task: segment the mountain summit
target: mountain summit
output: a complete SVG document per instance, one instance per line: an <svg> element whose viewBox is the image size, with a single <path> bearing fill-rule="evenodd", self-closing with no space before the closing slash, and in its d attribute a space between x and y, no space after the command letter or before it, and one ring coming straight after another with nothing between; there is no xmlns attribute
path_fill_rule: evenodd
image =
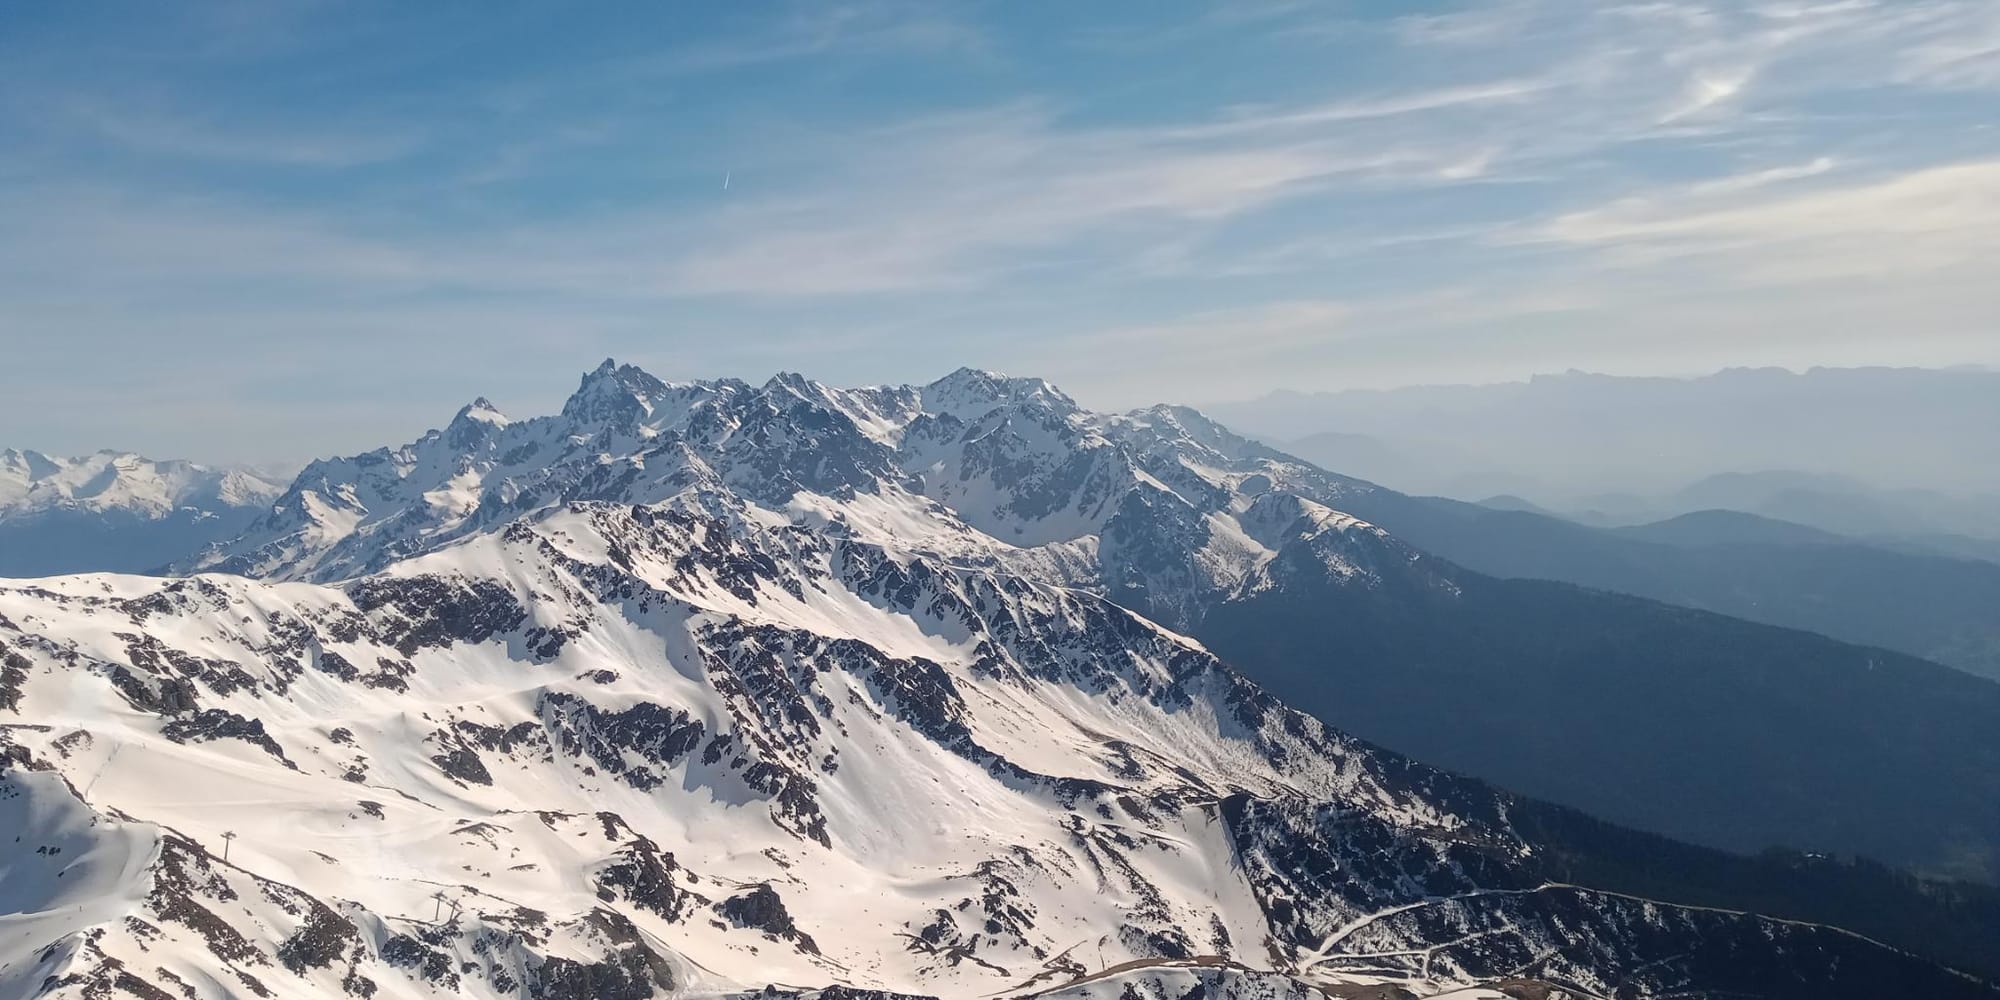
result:
<svg viewBox="0 0 2000 1000"><path fill-rule="evenodd" d="M311 464L263 518L180 568L333 584L462 542L546 508L589 501L648 506L672 500L737 520L773 521L1104 597L1208 645L1291 702L1367 738L1645 829L1745 852L1786 843L1988 880L2000 874L2000 688L1899 656L1599 593L1481 577L1380 526L1389 523L1429 541L1422 502L1247 441L1192 408L1160 405L1117 415L1091 412L1045 381L963 368L925 386L837 388L789 373L756 385L736 380L671 382L610 360L585 376L559 414L514 421L462 419L400 447ZM1586 744L1602 765L1573 764L1571 744L1518 735L1514 718L1556 703L1604 728ZM1884 718L1926 719L1919 740ZM1898 821L1912 808L1931 818L1926 825Z"/></svg>
<svg viewBox="0 0 2000 1000"><path fill-rule="evenodd" d="M964 370L924 387L834 389L801 377L674 383L607 361L555 415L509 421L479 402L415 443L310 465L243 536L212 548L179 580L93 574L0 585L0 713L0 835L22 845L0 869L0 995L644 998L654 996L1410 997L1497 986L1542 996L1992 997L1982 982L1844 930L1717 905L1680 906L1627 892L1661 858L1710 905L1743 879L1745 861L1622 831L1410 761L1295 712L1178 631L1254 595L1421 589L1448 602L1469 579L1337 508L1342 494L1369 488L1250 444L1184 408L1094 415L1045 383ZM1797 881L1777 880L1770 900L1806 906ZM1936 907L1913 893L1882 904Z"/></svg>

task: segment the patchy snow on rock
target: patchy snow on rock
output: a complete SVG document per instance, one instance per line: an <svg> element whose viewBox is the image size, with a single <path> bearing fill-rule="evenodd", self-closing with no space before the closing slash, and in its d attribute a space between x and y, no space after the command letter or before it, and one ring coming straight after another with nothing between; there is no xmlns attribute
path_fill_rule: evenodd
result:
<svg viewBox="0 0 2000 1000"><path fill-rule="evenodd" d="M1549 883L1499 791L1405 761L1289 710L1174 630L1207 601L1307 572L1361 587L1406 549L1331 505L1350 484L1241 441L1186 410L1091 416L1045 383L966 370L924 388L833 389L799 378L674 384L607 361L554 416L511 421L481 399L413 444L311 465L246 535L210 550L180 579L98 574L0 582L0 838L20 845L0 860L0 996L266 997L1043 996L1070 998L1321 998L1352 986L1427 995L1476 987L1525 968L1579 996L1677 988L1711 973L1716 955L1756 952L1810 991L1824 966L1794 956L1879 955L1874 945L1822 928L1657 904Z"/></svg>

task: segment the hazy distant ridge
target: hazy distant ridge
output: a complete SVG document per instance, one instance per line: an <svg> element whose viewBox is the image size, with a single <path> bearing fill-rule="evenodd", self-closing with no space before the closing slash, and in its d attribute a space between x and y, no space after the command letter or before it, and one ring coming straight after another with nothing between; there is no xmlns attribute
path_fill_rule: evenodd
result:
<svg viewBox="0 0 2000 1000"><path fill-rule="evenodd" d="M1971 368L1814 368L1802 373L1762 368L1732 369L1697 378L1639 378L1572 372L1495 385L1433 386L1317 393L1277 391L1254 400L1209 407L1214 416L1321 464L1405 490L1469 498L1514 493L1549 507L1607 494L1663 495L1718 473L1790 470L1814 475L1847 477L1869 487L1968 495L2000 493L2000 372Z"/></svg>

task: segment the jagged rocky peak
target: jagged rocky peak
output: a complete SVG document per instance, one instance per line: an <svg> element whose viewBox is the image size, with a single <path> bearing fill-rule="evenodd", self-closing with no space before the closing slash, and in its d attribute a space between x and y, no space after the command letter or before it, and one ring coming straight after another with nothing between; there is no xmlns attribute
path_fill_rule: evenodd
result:
<svg viewBox="0 0 2000 1000"><path fill-rule="evenodd" d="M1327 531L1368 533L1378 537L1387 537L1387 533L1374 525L1298 494L1270 488L1267 481L1262 490L1251 494L1247 488L1238 522L1260 540L1275 548L1283 541L1286 534L1303 537Z"/></svg>
<svg viewBox="0 0 2000 1000"><path fill-rule="evenodd" d="M1193 410L1161 406L1124 415L1093 414L1046 381L965 368L923 386L833 388L795 373L779 373L757 387L735 379L668 383L632 365L608 360L583 378L559 415L511 422L487 405L468 405L448 427L401 448L312 464L262 523L182 566L284 578L330 580L373 570L550 505L585 499L651 504L698 485L734 491L776 516L842 524L879 542L984 559L1013 560L1020 551L1064 546L1024 556L1064 585L1092 587L1144 578L1146 592L1183 608L1236 585L1261 555L1228 521L1246 491L1278 490L1332 503L1344 481L1241 440ZM1093 566L1101 552L1115 565Z"/></svg>
<svg viewBox="0 0 2000 1000"><path fill-rule="evenodd" d="M783 371L773 374L761 389L767 394L789 393L800 397L817 401L829 401L830 397L826 386L800 373Z"/></svg>
<svg viewBox="0 0 2000 1000"><path fill-rule="evenodd" d="M1061 413L1074 413L1080 409L1074 400L1052 384L1040 378L1012 377L985 370L963 367L925 386L921 390L922 405L926 412L952 416L971 423L1000 406L1009 404L1041 407Z"/></svg>
<svg viewBox="0 0 2000 1000"><path fill-rule="evenodd" d="M836 412L853 423L858 431L879 443L892 445L909 422L923 413L921 391L912 386L873 386L857 388L834 388L798 373L782 372L770 378L760 391L769 398L794 398L817 408Z"/></svg>
<svg viewBox="0 0 2000 1000"><path fill-rule="evenodd" d="M1129 413L1107 417L1107 421L1120 427L1128 439L1142 451L1195 450L1227 463L1280 457L1271 449L1239 436L1194 408L1176 405L1159 404Z"/></svg>
<svg viewBox="0 0 2000 1000"><path fill-rule="evenodd" d="M1800 1000L1907 994L1951 1000L1983 993L1930 964L1824 928L1631 899L1560 885L1554 856L1511 820L1519 800L1365 745L1287 709L1199 646L1107 601L998 567L978 568L787 520L733 491L709 487L649 504L584 499L536 508L465 539L331 586L234 578L75 577L0 587L0 724L0 794L0 841L21 837L16 863L0 866L0 899L29 901L0 942L0 996L175 996L197 983L275 1000L753 996L769 984L840 985L819 996L1274 997L1437 994L1515 975L1574 986L1573 997L1712 991Z"/></svg>
<svg viewBox="0 0 2000 1000"><path fill-rule="evenodd" d="M474 448L498 429L508 426L510 420L482 395L461 408L444 431L445 438L453 447L463 450Z"/></svg>
<svg viewBox="0 0 2000 1000"><path fill-rule="evenodd" d="M1291 539L1304 537L1318 529L1323 515L1332 514L1331 509L1294 494L1271 489L1269 481L1251 485L1250 489L1263 488L1253 493L1246 491L1238 521L1249 536L1267 548L1278 549Z"/></svg>
<svg viewBox="0 0 2000 1000"><path fill-rule="evenodd" d="M24 450L10 447L0 451L0 468L24 481L40 479L52 475L60 469L59 463L40 452L30 449Z"/></svg>
<svg viewBox="0 0 2000 1000"><path fill-rule="evenodd" d="M813 414L807 419L819 419L825 427L824 418L835 417L853 422L859 430L859 414L853 412L855 401L865 397L866 390L835 389L796 372L778 372L749 394L746 401L753 401L767 413L780 414Z"/></svg>
<svg viewBox="0 0 2000 1000"><path fill-rule="evenodd" d="M461 408L453 419L453 423L474 422L494 426L504 427L510 423L509 418L484 396L479 396Z"/></svg>
<svg viewBox="0 0 2000 1000"><path fill-rule="evenodd" d="M670 391L668 384L635 366L618 364L614 359L606 358L598 367L583 376L578 388L565 403L562 412L564 417L580 422L637 424L651 415L656 401Z"/></svg>
<svg viewBox="0 0 2000 1000"><path fill-rule="evenodd" d="M0 581L0 843L21 836L23 862L0 866L0 900L28 900L0 942L0 996L181 996L209 984L259 998L638 998L679 995L800 996L1286 997L1431 995L1523 973L1548 997L1727 991L1785 1000L1986 994L1934 965L1825 928L1571 887L1563 848L1512 818L1533 804L1373 748L1288 709L1175 629L1242 593L1330 582L1370 588L1414 568L1396 541L1339 510L1351 482L1249 446L1190 409L1092 415L1047 383L966 369L923 387L831 388L800 376L672 384L607 360L557 414L510 422L480 400L414 443L311 466L273 513L203 565L239 574Z"/></svg>

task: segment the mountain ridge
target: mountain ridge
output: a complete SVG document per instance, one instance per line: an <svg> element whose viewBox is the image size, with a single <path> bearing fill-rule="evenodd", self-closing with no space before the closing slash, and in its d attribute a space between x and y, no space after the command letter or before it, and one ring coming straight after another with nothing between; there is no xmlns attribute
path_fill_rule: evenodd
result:
<svg viewBox="0 0 2000 1000"><path fill-rule="evenodd" d="M1098 942L1146 968L1213 951L1189 935L1208 924L1224 942L1277 934L1278 957L1224 950L1299 981L1348 982L1356 958L1417 940L1436 947L1391 980L1443 985L1489 977L1554 942L1537 975L1600 990L1608 968L1784 988L1795 976L1823 996L1830 967L1736 968L1728 953L1774 933L1855 967L1920 977L1922 966L1807 927L1597 896L1519 870L1534 849L1507 832L1505 797L1341 737L1282 707L1170 633L1096 598L749 519L733 526L698 503L636 508L582 501L333 588L205 576L178 581L77 576L0 594L12 654L27 661L17 697L44 706L57 685L99 689L131 706L111 716L40 714L57 727L9 728L8 756L76 778L117 813L163 811L174 818L140 920L153 930L96 935L50 974L83 985L117 975L153 948L254 979L266 989L333 989L502 991L507 982L561 983L571 953L592 978L684 989L729 988L729 967L792 982L846 968L885 944L827 932L887 907L909 927L913 965L879 967L855 985L892 989L977 980L1054 953L1065 919L1126 930ZM265 807L227 803L272 779L327 789L284 838L248 826L236 864L290 871L340 897L294 896L214 857L219 838ZM989 860L937 884L946 906L881 901L857 913L856 888L933 857L962 859L984 842ZM354 844L379 843L389 873L415 860L394 848L415 827L446 843L412 883L332 875ZM589 847L583 895L539 875L541 827ZM1054 822L1042 839L934 821L944 806L985 810L996 830ZM231 896L277 900L234 934L205 929ZM152 791L166 763L204 778L193 802ZM1248 864L1247 884L1185 864L1219 850ZM439 905L465 915L425 931L422 913L441 879ZM1103 873L1092 877L1048 877L1095 855ZM1227 823L1237 847L1202 847L1214 822ZM985 915L970 926L950 915L958 893ZM1046 753L1064 726L1080 756ZM932 773L969 787L950 794L927 791ZM1933 988L1983 995L1970 980L1944 978ZM666 662L644 652L647 634L667 640ZM905 748L876 763L870 742ZM691 807L715 826L672 821ZM1658 944L1625 940L1644 925ZM1875 980L1851 969L1832 983Z"/></svg>
<svg viewBox="0 0 2000 1000"><path fill-rule="evenodd" d="M1708 475L1736 470L1799 468L1810 474L1843 476L1884 486L1917 487L1973 498L2000 492L2000 438L1988 429L2000 425L2000 372L1981 370L1819 367L1800 372L1777 369L1736 369L1685 378L1568 373L1497 384L1286 394L1207 407L1220 420L1314 460L1349 458L1348 471L1407 492L1472 497L1514 492L1555 508L1583 507L1582 499L1607 493L1660 497ZM1991 512L1969 505L1924 530L1991 535ZM1302 440L1324 431L1344 435L1317 443Z"/></svg>
<svg viewBox="0 0 2000 1000"><path fill-rule="evenodd" d="M827 525L857 538L1103 595L1198 641L1218 637L1205 623L1225 614L1233 637L1304 638L1308 646L1277 662L1258 645L1232 645L1236 665L1336 723L1395 742L1421 730L1379 728L1398 713L1349 714L1298 672L1302 652L1332 678L1377 685L1386 705L1459 712L1446 692L1395 682L1433 668L1406 656L1438 657L1541 676L1554 637L1509 626L1499 607L1562 604L1574 621L1619 620L1664 638L1639 675L1667 685L1727 684L1753 715L1689 729L1679 753L1697 755L1709 744L1763 746L1754 711L1789 720L1799 711L1785 685L1758 681L1782 663L1809 691L1822 661L1887 664L1929 679L1923 668L1802 637L1733 631L1735 626L1619 599L1501 581L1461 594L1465 571L1437 551L1491 569L1464 546L1450 508L1326 471L1240 436L1191 408L1158 405L1121 414L1092 413L1046 382L963 368L925 386L831 387L785 372L757 385L731 379L671 383L610 359L585 376L558 415L520 420L458 420L403 447L314 463L246 534L185 567L328 583L471 537L542 506L584 499L650 504L677 495L740 495L782 521ZM1747 792L1764 779L1813 790L1835 802L1846 783L1831 766L1772 769L1778 760L1833 761L1851 745L1875 745L1912 770L1957 774L1960 754L1937 760L1885 739L1863 705L1826 703L1780 728L1802 739L1791 751L1740 761L1740 788L1676 777L1675 791L1643 811L1626 796L1549 780L1569 769L1515 767L1490 775L1577 807L1736 850L1777 844L1869 857L1989 881L2000 868L2000 816L1971 795L1917 783L1952 804L1932 835L1913 833L1869 811L1909 793L1885 774L1874 799L1850 797L1824 819L1779 814ZM1979 731L1992 698L1947 698L1966 744L1984 754L1994 741ZM1726 634L1760 651L1738 671L1687 670ZM1341 622L1375 659L1330 657L1316 630ZM1284 581L1320 592L1324 612L1296 618L1281 610ZM1916 679L1907 693L1878 684L1883 707L1916 705L1945 681ZM1486 531L1473 541L1561 555L1526 532ZM1410 747L1468 768L1480 758L1432 738ZM1743 803L1744 813L1689 826L1715 795ZM1608 761L1636 752L1609 730L1594 752ZM1243 608L1264 606L1287 621L1283 628L1260 628ZM1529 515L1486 511L1482 517L1559 524ZM1381 593L1402 592L1406 604L1383 607ZM1714 697L1718 690L1682 690L1676 698ZM1439 635L1457 635L1461 648L1436 647ZM1968 790L2000 787L1973 774ZM1515 712L1533 710L1517 685Z"/></svg>
<svg viewBox="0 0 2000 1000"><path fill-rule="evenodd" d="M1407 760L1295 712L1182 633L1219 606L1320 585L1355 594L1413 585L1452 602L1468 577L1330 503L1374 489L1250 443L1185 407L1092 415L1046 383L965 369L923 387L830 388L797 376L675 384L611 362L586 375L560 415L514 421L480 399L410 445L310 465L242 538L204 551L194 575L171 579L86 575L0 584L0 708L23 720L0 728L0 820L43 848L0 872L28 943L0 938L0 981L65 999L198 983L257 996L727 996L787 983L928 994L1300 996L1313 989L1445 992L1522 976L1577 997L1703 989L1857 999L1912 985L1938 996L1989 996L1988 985L1840 930L1728 912L1731 901L1880 921L1964 965L1989 918L1979 891L1897 883L1873 893L1875 916L1815 896L1858 881L1848 869L1797 869L1608 833L1577 815ZM1713 902L1706 910L1570 887L1579 872ZM1646 873L1670 856L1681 882Z"/></svg>
<svg viewBox="0 0 2000 1000"><path fill-rule="evenodd" d="M207 466L182 460L153 460L135 453L106 449L78 458L54 457L31 450L0 448L0 516L9 517L63 507L101 511L122 510L138 516L161 517L180 507L252 507L266 503L279 491L276 485L255 473L239 468Z"/></svg>

